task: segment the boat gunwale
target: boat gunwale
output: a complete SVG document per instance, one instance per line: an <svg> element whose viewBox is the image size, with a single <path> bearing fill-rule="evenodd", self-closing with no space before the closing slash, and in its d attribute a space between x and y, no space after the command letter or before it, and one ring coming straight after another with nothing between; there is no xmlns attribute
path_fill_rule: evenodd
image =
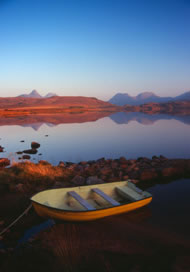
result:
<svg viewBox="0 0 190 272"><path fill-rule="evenodd" d="M31 202L33 202L43 207L46 207L48 209L56 210L60 212L73 213L83 213L85 212L92 213L102 210L112 209L119 208L121 206L130 205L130 204L143 201L143 200L151 198L152 200L152 195L148 192L151 196L146 197L142 199L133 201L129 203L121 204L118 206L107 207L93 210L67 210L54 207L48 206L47 206L36 201L32 200L32 197L33 197L37 194L34 195L30 198ZM53 189L47 189L49 190L45 190L45 191L49 191ZM62 189L61 187L60 189Z"/></svg>

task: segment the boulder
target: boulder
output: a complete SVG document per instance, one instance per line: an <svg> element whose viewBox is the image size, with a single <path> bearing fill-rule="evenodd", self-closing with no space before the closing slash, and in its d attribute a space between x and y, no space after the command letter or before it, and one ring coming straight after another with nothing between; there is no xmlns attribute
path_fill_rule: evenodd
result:
<svg viewBox="0 0 190 272"><path fill-rule="evenodd" d="M4 151L4 147L0 146L0 152L3 152Z"/></svg>
<svg viewBox="0 0 190 272"><path fill-rule="evenodd" d="M32 149L36 149L40 147L40 144L36 142L32 142L31 145L31 146Z"/></svg>
<svg viewBox="0 0 190 272"><path fill-rule="evenodd" d="M140 177L139 178L141 181L150 180L158 178L158 174L155 169L147 169L143 170L140 174Z"/></svg>
<svg viewBox="0 0 190 272"><path fill-rule="evenodd" d="M111 174L112 172L112 171L109 167L105 167L101 169L100 170L101 175L102 175L106 176Z"/></svg>
<svg viewBox="0 0 190 272"><path fill-rule="evenodd" d="M60 167L65 167L65 163L62 161L60 161L58 165Z"/></svg>
<svg viewBox="0 0 190 272"><path fill-rule="evenodd" d="M28 154L36 154L38 152L37 149L33 148L32 149L24 150L23 153Z"/></svg>
<svg viewBox="0 0 190 272"><path fill-rule="evenodd" d="M119 163L127 163L127 159L124 157L120 157L119 161L121 162Z"/></svg>
<svg viewBox="0 0 190 272"><path fill-rule="evenodd" d="M46 165L52 165L47 161L45 160L41 160L40 159L39 164Z"/></svg>
<svg viewBox="0 0 190 272"><path fill-rule="evenodd" d="M24 155L23 154L22 159L29 159L32 158L28 155Z"/></svg>
<svg viewBox="0 0 190 272"><path fill-rule="evenodd" d="M19 151L15 153L19 155L22 154L24 153L22 151Z"/></svg>
<svg viewBox="0 0 190 272"><path fill-rule="evenodd" d="M83 166L89 163L86 162L88 161L81 161L79 164Z"/></svg>
<svg viewBox="0 0 190 272"><path fill-rule="evenodd" d="M88 185L101 184L105 182L101 179L100 179L96 176L91 176L87 178L86 183Z"/></svg>
<svg viewBox="0 0 190 272"><path fill-rule="evenodd" d="M71 180L71 184L72 183L77 186L81 186L85 184L85 178L81 176L76 175L78 176L76 176Z"/></svg>
<svg viewBox="0 0 190 272"><path fill-rule="evenodd" d="M124 181L125 180L128 180L130 178L128 177L130 176L127 175L123 176Z"/></svg>
<svg viewBox="0 0 190 272"><path fill-rule="evenodd" d="M162 155L161 154L159 158L162 160L167 160L167 158Z"/></svg>

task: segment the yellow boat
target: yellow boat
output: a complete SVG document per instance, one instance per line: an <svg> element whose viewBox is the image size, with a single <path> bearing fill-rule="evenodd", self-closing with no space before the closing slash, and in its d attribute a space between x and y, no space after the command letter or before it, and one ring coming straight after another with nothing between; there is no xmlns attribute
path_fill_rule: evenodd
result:
<svg viewBox="0 0 190 272"><path fill-rule="evenodd" d="M102 184L69 188L63 188L47 190L38 193L31 198L32 203L35 210L39 216L52 218L61 220L74 221L86 221L93 220L105 217L123 213L131 211L141 207L150 203L152 199L152 195L146 191L142 191L129 181L120 181L122 182L117 182Z"/></svg>

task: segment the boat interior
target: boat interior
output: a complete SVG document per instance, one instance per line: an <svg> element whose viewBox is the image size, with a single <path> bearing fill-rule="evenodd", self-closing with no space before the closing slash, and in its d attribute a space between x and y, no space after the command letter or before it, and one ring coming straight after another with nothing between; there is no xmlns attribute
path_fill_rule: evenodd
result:
<svg viewBox="0 0 190 272"><path fill-rule="evenodd" d="M137 201L145 199L143 198L151 197L151 194L138 188L132 183L128 181L123 181L119 182L102 184L69 188L52 189L40 192L33 196L31 200L45 206L62 210L73 211L86 211L102 209L114 207L125 204L128 204Z"/></svg>

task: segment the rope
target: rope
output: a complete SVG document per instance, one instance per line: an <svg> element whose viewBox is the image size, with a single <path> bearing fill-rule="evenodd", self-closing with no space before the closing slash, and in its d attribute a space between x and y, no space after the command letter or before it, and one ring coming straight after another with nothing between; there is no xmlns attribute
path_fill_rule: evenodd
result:
<svg viewBox="0 0 190 272"><path fill-rule="evenodd" d="M30 209L32 208L32 204L30 204L19 217L16 218L9 226L4 229L2 229L4 230L0 232L0 236L4 233L6 232L14 225L26 214L27 214Z"/></svg>

